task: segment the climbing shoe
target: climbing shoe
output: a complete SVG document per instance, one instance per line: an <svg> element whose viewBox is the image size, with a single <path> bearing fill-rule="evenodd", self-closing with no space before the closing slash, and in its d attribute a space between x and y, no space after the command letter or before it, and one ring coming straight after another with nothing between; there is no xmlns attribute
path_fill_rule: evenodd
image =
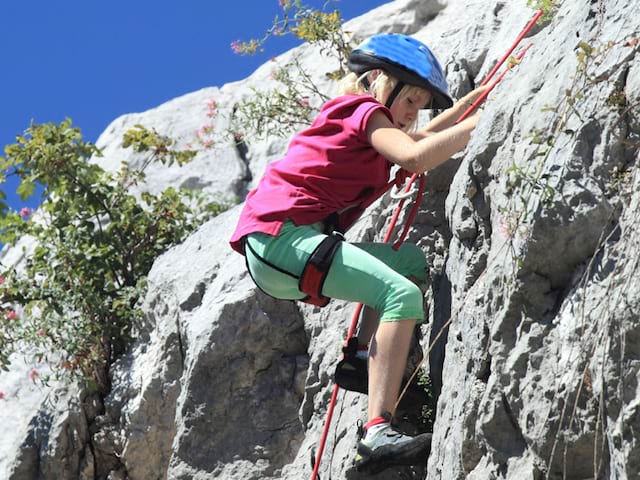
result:
<svg viewBox="0 0 640 480"><path fill-rule="evenodd" d="M344 357L337 365L334 375L334 379L335 383L345 390L367 394L368 390L368 362L366 356L363 357L358 354L358 339L355 337L350 337L342 350Z"/></svg>
<svg viewBox="0 0 640 480"><path fill-rule="evenodd" d="M354 356L346 356L337 364L334 376L335 383L339 385L342 389L366 394L368 391L368 370L367 359Z"/></svg>
<svg viewBox="0 0 640 480"><path fill-rule="evenodd" d="M344 357L337 364L334 374L334 381L341 388L345 390L366 394L368 393L368 370L367 359L356 355L357 349L357 338L352 337L343 349ZM415 378L406 390L401 400L399 407L402 409L410 405L425 404L429 399L428 394L423 386L419 385ZM404 379L400 391L404 391L408 379Z"/></svg>
<svg viewBox="0 0 640 480"><path fill-rule="evenodd" d="M431 433L425 433L412 437L396 431L389 423L379 429L367 439L366 437L359 441L355 462L356 471L373 475L393 466L408 465L417 465L421 463L425 463L430 451L432 435Z"/></svg>

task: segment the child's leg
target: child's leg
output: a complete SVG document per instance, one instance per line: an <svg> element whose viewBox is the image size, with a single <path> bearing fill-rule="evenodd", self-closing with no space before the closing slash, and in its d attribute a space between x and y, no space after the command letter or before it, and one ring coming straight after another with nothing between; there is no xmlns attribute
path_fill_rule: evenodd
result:
<svg viewBox="0 0 640 480"><path fill-rule="evenodd" d="M394 252L389 244L368 244L354 245L343 241L338 248L324 285L323 294L329 297L362 303L380 314L381 325L376 333L370 368L369 415L378 416L385 410L392 412L397 399L415 323L424 321L423 294L419 287L405 277L411 275L421 280L425 277L423 255L418 262L417 247L406 247ZM273 264L298 276L307 258L324 236L308 227L298 227L283 236L266 243L259 253ZM295 290L295 282L291 286ZM295 291L290 297L295 297Z"/></svg>
<svg viewBox="0 0 640 480"><path fill-rule="evenodd" d="M379 314L373 309L365 305L363 308L362 315L358 326L358 330L356 335L358 339L358 346L364 346L369 345L373 336L378 328L379 320Z"/></svg>
<svg viewBox="0 0 640 480"><path fill-rule="evenodd" d="M403 244L399 250L393 250L391 245L382 243L366 242L353 244L366 251L382 261L391 268L397 272L408 278L419 287L424 288L426 281L426 261L423 253L415 244ZM361 317L357 334L358 344L362 346L369 344L377 329L380 316L378 312L367 306L365 306Z"/></svg>
<svg viewBox="0 0 640 480"><path fill-rule="evenodd" d="M403 320L392 322L382 322L379 327L372 342L369 353L368 416L369 421L385 412L395 413L395 405L399 395L401 383L406 366L407 358L415 325L415 320Z"/></svg>
<svg viewBox="0 0 640 480"><path fill-rule="evenodd" d="M386 258L381 259L359 247L344 241L338 248L323 288L323 294L329 297L362 303L380 314L381 322L411 319L422 322L424 318L423 303L423 294L419 287L403 275L385 263Z"/></svg>
<svg viewBox="0 0 640 480"><path fill-rule="evenodd" d="M368 416L370 421L385 412L394 413L414 329L417 321L422 322L424 318L423 307L423 293L417 285L387 264L396 259L403 263L404 257L400 254L372 245L377 252L385 250L388 255L380 259L353 245L343 244L337 255L323 290L325 294L332 297L358 301L369 306L364 312L362 325L358 335L359 343L363 344L376 332L370 348L369 361L369 401ZM423 262L412 263L405 273L416 274L419 267ZM380 312L380 323L377 327L376 312Z"/></svg>

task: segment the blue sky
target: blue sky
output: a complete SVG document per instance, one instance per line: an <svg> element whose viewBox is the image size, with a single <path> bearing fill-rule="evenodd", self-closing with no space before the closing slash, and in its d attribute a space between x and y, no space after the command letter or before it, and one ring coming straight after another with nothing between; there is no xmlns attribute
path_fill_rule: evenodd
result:
<svg viewBox="0 0 640 480"><path fill-rule="evenodd" d="M232 52L230 45L234 40L248 40L261 37L280 10L278 0L223 1L215 0L114 0L107 2L94 0L34 1L2 0L0 4L0 57L2 61L0 88L0 144L2 150L34 121L38 123L59 122L68 117L81 129L86 140L94 142L111 121L122 114L145 111L173 98L209 86L217 86L245 78L272 56L283 52L299 43L289 35L268 43L266 52L256 56L240 56ZM329 3L328 8L338 8L346 20L384 4L389 0L341 0ZM24 206L35 207L37 200L23 203L14 195L15 183L11 179L2 187L9 197L9 205L18 210ZM304 5L322 10L326 0L305 0Z"/></svg>

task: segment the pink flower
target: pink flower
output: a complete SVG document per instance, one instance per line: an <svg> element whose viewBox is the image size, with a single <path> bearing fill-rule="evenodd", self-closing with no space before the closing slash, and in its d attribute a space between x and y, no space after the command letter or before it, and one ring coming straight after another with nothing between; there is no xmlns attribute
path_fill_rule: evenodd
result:
<svg viewBox="0 0 640 480"><path fill-rule="evenodd" d="M247 55L251 54L255 54L261 46L260 41L253 39L247 42L243 42L239 40L233 41L230 45L233 52L237 54Z"/></svg>
<svg viewBox="0 0 640 480"><path fill-rule="evenodd" d="M207 116L211 118L212 117L216 116L218 113L218 108L217 110L218 105L216 100L214 99L210 99L206 102L208 113L207 111Z"/></svg>
<svg viewBox="0 0 640 480"><path fill-rule="evenodd" d="M511 241L514 237L517 229L517 219L513 218L513 215L509 214L505 215L500 215L498 222L498 229L502 236Z"/></svg>
<svg viewBox="0 0 640 480"><path fill-rule="evenodd" d="M29 372L29 379L33 382L35 383L36 379L39 377L39 373L36 368L32 368Z"/></svg>
<svg viewBox="0 0 640 480"><path fill-rule="evenodd" d="M37 335L41 337L44 337L46 335L46 331L42 328L41 328L37 331Z"/></svg>
<svg viewBox="0 0 640 480"><path fill-rule="evenodd" d="M19 314L15 311L13 310L11 310L6 313L6 318L9 320L15 320L19 318Z"/></svg>
<svg viewBox="0 0 640 480"><path fill-rule="evenodd" d="M2 285L5 281L6 280L5 277L1 276L0 277L0 285Z"/></svg>
<svg viewBox="0 0 640 480"><path fill-rule="evenodd" d="M210 134L213 130L213 126L211 125L202 125L199 130L200 135L206 135Z"/></svg>
<svg viewBox="0 0 640 480"><path fill-rule="evenodd" d="M0 400L4 399L6 396L4 392L2 391L0 391Z"/></svg>
<svg viewBox="0 0 640 480"><path fill-rule="evenodd" d="M20 213L19 213L22 219L27 219L31 214L31 209L30 209L27 207L23 207L20 211Z"/></svg>
<svg viewBox="0 0 640 480"><path fill-rule="evenodd" d="M237 54L242 53L242 44L240 40L236 40L231 43L231 48L233 52Z"/></svg>

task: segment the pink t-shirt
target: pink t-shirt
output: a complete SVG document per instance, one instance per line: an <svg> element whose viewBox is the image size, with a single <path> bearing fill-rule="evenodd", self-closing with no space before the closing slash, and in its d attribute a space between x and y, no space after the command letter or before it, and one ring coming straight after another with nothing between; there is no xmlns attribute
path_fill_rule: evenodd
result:
<svg viewBox="0 0 640 480"><path fill-rule="evenodd" d="M367 140L366 125L372 113L379 110L392 119L389 110L369 95L344 95L327 102L311 126L294 137L284 158L269 164L263 177L256 188L248 194L235 231L230 241L232 248L242 254L241 240L245 236L256 231L276 236L287 219L298 225L307 225L326 219L329 215L358 204L373 191L385 186L389 180L391 163L378 153Z"/></svg>

